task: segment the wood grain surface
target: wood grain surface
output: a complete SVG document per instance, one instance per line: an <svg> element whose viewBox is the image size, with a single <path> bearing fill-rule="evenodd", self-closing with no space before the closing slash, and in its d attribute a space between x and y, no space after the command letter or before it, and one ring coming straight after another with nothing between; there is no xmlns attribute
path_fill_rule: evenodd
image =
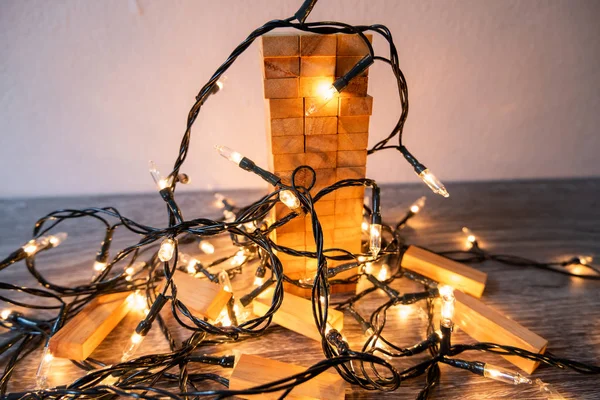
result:
<svg viewBox="0 0 600 400"><path fill-rule="evenodd" d="M465 241L460 228L467 225L477 236L481 247L496 253L511 254L542 260L561 260L579 254L588 254L600 259L600 179L555 181L467 183L446 185L452 197L446 199L433 195L422 185L384 186L382 190L383 219L391 223L402 217L412 202L422 195L428 196L425 208L404 230L406 242L436 250L462 249ZM488 274L488 282L481 300L549 341L548 352L585 362L600 364L600 282L586 281L532 269L514 267L488 262L475 267ZM126 216L142 223L163 227L167 222L164 203L157 193L147 194L86 197L0 200L0 256L5 256L29 239L36 219L55 209L114 205ZM82 283L90 277L95 253L103 237L103 227L92 221L78 220L60 224L70 235L60 246L39 256L37 262L39 270L51 281L67 285ZM201 353L232 354L233 350L305 366L323 359L319 343L278 326L272 326L266 335L239 343L200 348ZM523 389L492 381L442 364L441 383L431 396L436 399L546 399L533 387ZM551 384L567 399L600 399L600 379L541 365L533 375ZM383 334L401 346L412 345L424 337L425 320L417 305L388 313L389 321ZM118 361L122 348L138 321L130 313L109 335L92 354L93 358L109 363ZM178 193L177 198L186 218L219 216L211 193L188 193ZM385 394L366 391L346 385L346 399L414 398L425 381L423 377L404 383L396 392ZM40 354L39 350L20 363L9 387L11 391L31 390ZM84 373L67 360L56 359L49 380L50 385L66 384ZM31 286L38 285L28 274L24 264L18 263L0 272L0 281ZM158 329L152 328L137 355L168 351L168 346ZM358 324L346 314L343 332L353 348L358 349L363 337ZM515 370L514 366L499 356L480 353L463 353L462 358L488 362ZM384 300L384 294L374 292L356 306L365 316ZM124 231L116 231L111 254L136 240L134 235ZM241 205L257 199L261 191L223 192ZM244 293L254 278L242 275L233 279L234 292ZM399 280L392 286L401 291L419 290L411 281ZM415 365L425 355L393 362L399 368ZM225 238L212 241L220 252L233 252ZM188 334L167 315L177 338L184 340ZM218 373L228 378L231 371L202 365L198 370ZM471 343L472 339L459 330L453 337L455 343ZM10 356L10 351L0 356L3 363ZM5 340L10 333L2 332L0 339Z"/></svg>

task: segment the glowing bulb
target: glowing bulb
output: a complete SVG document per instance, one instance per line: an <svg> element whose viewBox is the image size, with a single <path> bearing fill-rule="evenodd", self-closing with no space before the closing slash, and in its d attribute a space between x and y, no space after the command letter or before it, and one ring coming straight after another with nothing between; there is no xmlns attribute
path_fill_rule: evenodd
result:
<svg viewBox="0 0 600 400"><path fill-rule="evenodd" d="M47 344L43 350L41 360L36 373L36 385L38 389L43 389L47 387L47 383L48 377L52 364L54 357Z"/></svg>
<svg viewBox="0 0 600 400"><path fill-rule="evenodd" d="M30 256L36 253L38 249L38 246L35 240L31 239L28 243L23 246L23 250Z"/></svg>
<svg viewBox="0 0 600 400"><path fill-rule="evenodd" d="M289 208L293 211L297 209L301 208L301 204L299 200L293 192L289 190L282 190L279 194L279 199Z"/></svg>
<svg viewBox="0 0 600 400"><path fill-rule="evenodd" d="M261 286L264 282L264 278L259 277L255 277L253 285L254 284L256 286Z"/></svg>
<svg viewBox="0 0 600 400"><path fill-rule="evenodd" d="M233 324L230 318L227 309L228 308L224 308L218 317L216 322L220 323L222 327L229 327Z"/></svg>
<svg viewBox="0 0 600 400"><path fill-rule="evenodd" d="M131 265L126 268L124 272L125 272L126 276L125 278L128 282L132 280L134 275L135 275L139 272L145 267L146 263L142 261L136 261Z"/></svg>
<svg viewBox="0 0 600 400"><path fill-rule="evenodd" d="M532 380L523 376L520 373L486 363L484 366L484 370L483 375L488 378L502 382L514 385L523 384L531 384Z"/></svg>
<svg viewBox="0 0 600 400"><path fill-rule="evenodd" d="M242 265L246 260L246 256L244 251L240 249L232 259L230 263L232 264L230 265L237 266L235 267Z"/></svg>
<svg viewBox="0 0 600 400"><path fill-rule="evenodd" d="M215 248L214 245L207 241L201 241L199 245L200 250L202 251L206 254L212 254L215 252Z"/></svg>
<svg viewBox="0 0 600 400"><path fill-rule="evenodd" d="M229 210L224 210L223 213L225 221L226 222L232 222L235 220L236 214Z"/></svg>
<svg viewBox="0 0 600 400"><path fill-rule="evenodd" d="M218 275L218 279L223 288L226 292L233 293L233 291L230 279L228 274L225 270L221 270Z"/></svg>
<svg viewBox="0 0 600 400"><path fill-rule="evenodd" d="M441 309L441 325L450 329L453 325L452 320L454 316L455 306L455 301L454 290L452 287L445 285L441 285L438 289L442 302Z"/></svg>
<svg viewBox="0 0 600 400"><path fill-rule="evenodd" d="M170 261L172 258L174 253L175 247L175 242L172 238L167 238L162 241L160 248L158 252L158 257L161 261L166 262Z"/></svg>
<svg viewBox="0 0 600 400"><path fill-rule="evenodd" d="M593 258L594 257L581 255L577 257L580 264L583 265L589 265L593 262Z"/></svg>
<svg viewBox="0 0 600 400"><path fill-rule="evenodd" d="M48 236L48 240L52 247L56 247L64 241L65 241L68 236L69 235L65 232L59 232L59 233L51 235Z"/></svg>
<svg viewBox="0 0 600 400"><path fill-rule="evenodd" d="M220 145L216 145L215 148L219 153L221 156L238 165L244 157L239 153L225 146Z"/></svg>
<svg viewBox="0 0 600 400"><path fill-rule="evenodd" d="M361 224L361 228L363 232L368 232L370 227L370 225L367 221L363 221Z"/></svg>
<svg viewBox="0 0 600 400"><path fill-rule="evenodd" d="M214 195L215 199L215 206L218 208L224 208L225 206L223 200L224 202L225 198L226 197L219 193L215 193Z"/></svg>
<svg viewBox="0 0 600 400"><path fill-rule="evenodd" d="M411 205L410 210L413 214L416 214L425 206L426 198L427 197L423 196L418 199Z"/></svg>
<svg viewBox="0 0 600 400"><path fill-rule="evenodd" d="M170 179L164 178L162 176L156 166L153 160L149 161L149 171L151 175L159 190L162 190L170 186Z"/></svg>
<svg viewBox="0 0 600 400"><path fill-rule="evenodd" d="M305 115L309 116L315 113L321 109L338 94L337 90L333 85L329 86L325 85L320 86L317 91L319 96L317 100L307 109Z"/></svg>
<svg viewBox="0 0 600 400"><path fill-rule="evenodd" d="M368 274L372 274L373 270L373 263L371 262L367 262L365 265L365 273ZM387 273L386 274L387 276Z"/></svg>
<svg viewBox="0 0 600 400"><path fill-rule="evenodd" d="M466 238L467 247L472 247L473 245L477 240L476 236L473 233L469 228L463 226L462 231L465 234Z"/></svg>
<svg viewBox="0 0 600 400"><path fill-rule="evenodd" d="M380 269L379 273L378 274L378 280L381 281L385 281L387 278L388 271L388 267L387 264L383 264Z"/></svg>
<svg viewBox="0 0 600 400"><path fill-rule="evenodd" d="M62 242L67 238L67 233L61 232L56 234L47 236L42 236L31 240L25 244L22 248L25 253L29 256L33 255L42 249L46 248L47 246L54 247L58 246Z"/></svg>
<svg viewBox="0 0 600 400"><path fill-rule="evenodd" d="M421 172L417 174L427 186L435 193L447 198L449 194L442 183L427 169L426 169Z"/></svg>
<svg viewBox="0 0 600 400"><path fill-rule="evenodd" d="M381 233L382 231L382 224L371 224L370 229L370 250L374 258L377 257L381 249L382 237Z"/></svg>
<svg viewBox="0 0 600 400"><path fill-rule="evenodd" d="M5 320L7 320L10 316L12 312L12 310L8 309L3 309L0 313L0 319Z"/></svg>
<svg viewBox="0 0 600 400"><path fill-rule="evenodd" d="M139 291L134 292L136 293L132 293L127 297L127 301L131 308L136 311L141 312L147 313L148 309L147 304L146 297L142 295Z"/></svg>
<svg viewBox="0 0 600 400"><path fill-rule="evenodd" d="M93 267L94 270L98 272L101 272L105 270L107 266L107 263L105 262L95 261Z"/></svg>
<svg viewBox="0 0 600 400"><path fill-rule="evenodd" d="M122 354L121 361L122 363L130 359L135 353L140 346L145 337L136 332L134 332L130 338L130 340L126 346Z"/></svg>
<svg viewBox="0 0 600 400"><path fill-rule="evenodd" d="M217 88L218 86L219 91L223 89L224 85L224 83L223 82L219 80L219 81L216 82Z"/></svg>

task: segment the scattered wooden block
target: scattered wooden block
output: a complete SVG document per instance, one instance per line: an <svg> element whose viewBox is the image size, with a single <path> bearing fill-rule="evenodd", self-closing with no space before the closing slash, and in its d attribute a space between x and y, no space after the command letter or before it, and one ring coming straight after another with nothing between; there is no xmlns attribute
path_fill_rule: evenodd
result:
<svg viewBox="0 0 600 400"><path fill-rule="evenodd" d="M299 78L282 78L278 79L264 79L264 97L268 99L294 99L298 98L299 90Z"/></svg>
<svg viewBox="0 0 600 400"><path fill-rule="evenodd" d="M307 135L333 135L337 133L337 126L338 124L337 117L333 116L327 117L305 117L304 134Z"/></svg>
<svg viewBox="0 0 600 400"><path fill-rule="evenodd" d="M327 90L332 84L334 80L333 76L306 77L302 76L299 78L300 86L300 97L316 97L320 98Z"/></svg>
<svg viewBox="0 0 600 400"><path fill-rule="evenodd" d="M340 97L363 97L367 96L368 88L368 77L356 77L350 81L346 87L340 92Z"/></svg>
<svg viewBox="0 0 600 400"><path fill-rule="evenodd" d="M455 291L456 299L454 321L462 330L474 339L480 342L489 342L521 348L535 353L544 354L548 341L478 300L459 291ZM531 375L540 363L515 356L505 356L506 359L527 373Z"/></svg>
<svg viewBox="0 0 600 400"><path fill-rule="evenodd" d="M291 136L302 135L304 132L304 120L300 117L295 118L273 119L270 120L270 136Z"/></svg>
<svg viewBox="0 0 600 400"><path fill-rule="evenodd" d="M300 70L301 76L306 77L313 77L332 76L335 74L336 64L336 56L326 57L314 57L301 57L301 66Z"/></svg>
<svg viewBox="0 0 600 400"><path fill-rule="evenodd" d="M298 246L305 246L305 233L303 228L302 231L297 232L283 233L277 233L277 244L286 247L297 249Z"/></svg>
<svg viewBox="0 0 600 400"><path fill-rule="evenodd" d="M183 303L194 315L201 318L205 317L215 321L232 296L232 293L225 291L221 285L202 279L196 279L193 276L181 271L174 271L173 280L177 288L177 299ZM161 290L165 283L161 284Z"/></svg>
<svg viewBox="0 0 600 400"><path fill-rule="evenodd" d="M273 315L273 322L285 328L317 341L321 342L321 337L315 325L312 313L312 306L311 301L303 298L286 293L283 298L282 303L278 311ZM343 327L343 313L329 307L327 320L334 329L341 331ZM270 299L256 299L253 303L254 314L260 316L265 315L270 306Z"/></svg>
<svg viewBox="0 0 600 400"><path fill-rule="evenodd" d="M348 199L359 199L364 200L365 186L358 186L356 187L347 187L334 191L335 197L335 201L343 200Z"/></svg>
<svg viewBox="0 0 600 400"><path fill-rule="evenodd" d="M261 37L261 47L262 53L264 58L273 57L283 57L300 56L299 35L267 35Z"/></svg>
<svg viewBox="0 0 600 400"><path fill-rule="evenodd" d="M321 225L322 230L325 231L325 230L332 231L336 228L336 220L337 216L333 215L326 215L320 216L318 215L317 217ZM312 234L313 231L312 226L312 219L309 214L305 219L305 232Z"/></svg>
<svg viewBox="0 0 600 400"><path fill-rule="evenodd" d="M319 217L323 215L334 215L335 209L335 201L333 201L319 200L318 202L314 203L314 208L316 212L318 217Z"/></svg>
<svg viewBox="0 0 600 400"><path fill-rule="evenodd" d="M308 153L323 152L335 152L338 147L338 140L337 135L308 135L305 139L306 144L305 147L305 151Z"/></svg>
<svg viewBox="0 0 600 400"><path fill-rule="evenodd" d="M355 34L338 34L337 37L337 56L354 56L363 57L369 53L368 48L363 39L359 36ZM365 34L368 40L372 43L372 34Z"/></svg>
<svg viewBox="0 0 600 400"><path fill-rule="evenodd" d="M290 154L303 153L305 148L304 139L303 134L298 136L279 136L271 138L271 154Z"/></svg>
<svg viewBox="0 0 600 400"><path fill-rule="evenodd" d="M292 171L299 166L306 164L306 153L298 153L294 154L273 154L273 164L274 172L277 174L278 171Z"/></svg>
<svg viewBox="0 0 600 400"><path fill-rule="evenodd" d="M346 151L347 150L365 150L368 146L368 133L355 133L349 134L343 133L345 134L337 134L337 144L338 150Z"/></svg>
<svg viewBox="0 0 600 400"><path fill-rule="evenodd" d="M367 150L354 150L350 151L337 151L337 167L357 167L366 166L367 154Z"/></svg>
<svg viewBox="0 0 600 400"><path fill-rule="evenodd" d="M234 390L239 390L246 389L280 379L303 372L306 368L299 366L252 355L242 354L234 368L229 381L229 389ZM337 374L327 371L304 383L295 387L285 398L303 400L320 399L343 400L345 395L345 388L344 380ZM266 399L277 399L281 398L283 391L251 396L247 395L237 395L237 397L248 399L253 399L257 398Z"/></svg>
<svg viewBox="0 0 600 400"><path fill-rule="evenodd" d="M322 152L306 153L306 164L310 166L314 169L321 169L336 168L336 152L334 151L332 152Z"/></svg>
<svg viewBox="0 0 600 400"><path fill-rule="evenodd" d="M336 181L348 179L360 179L366 177L366 167L340 167L336 169Z"/></svg>
<svg viewBox="0 0 600 400"><path fill-rule="evenodd" d="M300 57L269 57L264 59L263 69L265 78L272 79L296 77L300 76Z"/></svg>
<svg viewBox="0 0 600 400"><path fill-rule="evenodd" d="M487 277L487 274L478 270L415 246L409 246L405 252L401 261L401 266L431 279L440 283L451 286L475 297L480 298L484 290Z"/></svg>
<svg viewBox="0 0 600 400"><path fill-rule="evenodd" d="M340 77L344 75L350 71L363 57L361 56L338 56L336 60L336 69L335 76ZM358 75L359 77L368 76L369 69L368 68L364 71Z"/></svg>
<svg viewBox="0 0 600 400"><path fill-rule="evenodd" d="M372 110L373 98L367 95L366 97L339 97L339 116L363 116L372 114Z"/></svg>
<svg viewBox="0 0 600 400"><path fill-rule="evenodd" d="M363 207L363 199L347 199L345 200L336 200L335 205L335 213L336 217L349 214L354 214L358 215L362 217Z"/></svg>
<svg viewBox="0 0 600 400"><path fill-rule="evenodd" d="M269 112L269 117L273 119L303 117L304 115L303 104L304 103L302 98L296 98L292 99L267 99Z"/></svg>
<svg viewBox="0 0 600 400"><path fill-rule="evenodd" d="M86 359L126 315L130 311L132 303L127 300L129 293L115 293L100 296L93 300L71 319L55 334L50 338L49 347L52 353L56 357L82 361Z"/></svg>
<svg viewBox="0 0 600 400"><path fill-rule="evenodd" d="M301 56L336 56L337 40L337 35L300 35L300 52Z"/></svg>
<svg viewBox="0 0 600 400"><path fill-rule="evenodd" d="M369 121L370 117L367 115L362 115L360 116L342 116L338 118L338 133L365 133L369 131Z"/></svg>
<svg viewBox="0 0 600 400"><path fill-rule="evenodd" d="M338 114L339 97L335 97L328 102L322 107L317 111L311 114L312 117L316 117L320 116L327 117L336 117ZM309 110L314 103L320 104L321 99L312 97L308 97L303 100L305 100L305 110Z"/></svg>

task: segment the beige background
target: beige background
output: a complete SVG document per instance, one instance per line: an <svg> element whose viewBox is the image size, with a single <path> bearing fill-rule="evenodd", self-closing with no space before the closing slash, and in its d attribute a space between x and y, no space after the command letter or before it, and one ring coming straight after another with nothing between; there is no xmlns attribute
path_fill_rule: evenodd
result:
<svg viewBox="0 0 600 400"><path fill-rule="evenodd" d="M302 1L298 0L206 1L153 1L147 0L61 1L0 0L0 178L0 197L149 191L154 189L146 164L152 158L165 173L175 160L188 111L197 92L228 54L252 30L270 19L290 17ZM311 20L335 20L353 23L384 23L392 30L409 87L410 111L404 140L414 154L446 182L476 180L599 176L600 172L598 126L600 122L600 2L592 0L556 1L475 1L320 0L313 12ZM262 187L263 182L220 158L212 148L215 143L230 145L259 163L265 164L266 152L258 45L252 46L229 71L225 91L207 102L194 128L190 155L183 170L192 176L192 189L247 187ZM372 68L370 93L375 97L371 144L388 133L398 117L398 102L391 73L380 63ZM382 182L416 182L416 176L396 152L374 154L369 160L368 175ZM383 41L375 39L376 52L387 55Z"/></svg>

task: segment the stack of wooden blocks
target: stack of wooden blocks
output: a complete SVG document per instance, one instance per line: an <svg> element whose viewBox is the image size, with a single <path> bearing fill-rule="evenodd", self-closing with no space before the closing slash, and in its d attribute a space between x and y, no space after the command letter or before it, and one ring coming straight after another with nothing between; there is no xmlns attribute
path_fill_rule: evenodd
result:
<svg viewBox="0 0 600 400"><path fill-rule="evenodd" d="M372 110L373 97L367 95L368 81L368 70L352 80L347 88L323 107L309 116L305 116L307 110L320 99L320 95L332 84L335 78L345 74L369 52L365 44L357 35L281 35L262 37L262 47L264 82L264 93L266 101L269 151L271 170L289 184L293 170L300 165L307 165L316 170L316 182L312 194L342 179L365 178L369 121ZM324 248L342 248L353 253L361 252L361 228L364 192L364 186L341 189L322 198L316 205L316 211L324 233ZM310 216L294 220L277 230L275 239L278 244L299 250L316 251ZM279 253L285 273L294 280L314 276L317 267L316 260L290 256ZM275 218L280 219L291 211L283 203L278 203ZM305 297L311 293L288 284L285 290ZM309 179L308 173L297 174L296 185L305 185ZM355 285L337 285L339 291L354 290ZM343 278L357 273L355 269L340 274L335 278ZM336 266L336 262L328 262L330 267Z"/></svg>

